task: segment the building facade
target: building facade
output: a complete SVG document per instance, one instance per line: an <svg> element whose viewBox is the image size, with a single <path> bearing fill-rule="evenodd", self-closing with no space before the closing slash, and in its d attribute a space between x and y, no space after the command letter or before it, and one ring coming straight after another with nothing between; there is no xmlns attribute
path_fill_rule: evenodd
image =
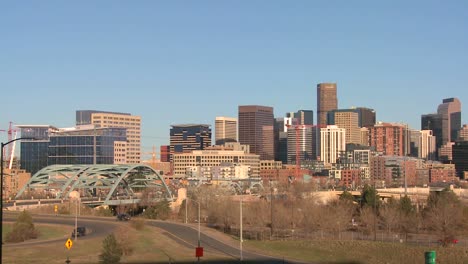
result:
<svg viewBox="0 0 468 264"><path fill-rule="evenodd" d="M317 125L327 125L327 113L330 111L338 108L337 91L337 83L319 83L317 86Z"/></svg>
<svg viewBox="0 0 468 264"><path fill-rule="evenodd" d="M468 141L468 125L466 124L460 129L459 134L458 141Z"/></svg>
<svg viewBox="0 0 468 264"><path fill-rule="evenodd" d="M274 116L272 107L255 105L245 105L243 106L239 106L238 110L239 132L239 142L244 145L249 145L251 153L260 155L260 159L274 159L274 134L273 130L274 124Z"/></svg>
<svg viewBox="0 0 468 264"><path fill-rule="evenodd" d="M404 125L388 123L379 123L374 126L369 128L369 140L370 146L375 147L376 152L380 152L384 155L405 156L405 138L404 136L406 129Z"/></svg>
<svg viewBox="0 0 468 264"><path fill-rule="evenodd" d="M315 159L313 148L314 148L313 142L313 131L316 127L308 126L295 125L288 128L287 135L287 164L296 164L296 158L299 158L300 162L307 160L311 160ZM295 157L298 153L299 157Z"/></svg>
<svg viewBox="0 0 468 264"><path fill-rule="evenodd" d="M215 120L215 144L218 145L222 145L227 142L236 142L238 141L237 130L237 118L227 117L216 117Z"/></svg>
<svg viewBox="0 0 468 264"><path fill-rule="evenodd" d="M359 114L353 109L339 109L329 111L327 115L327 119L328 125L335 125L340 128L344 128L346 132L346 140L347 144L360 144L361 140L361 136L359 124Z"/></svg>
<svg viewBox="0 0 468 264"><path fill-rule="evenodd" d="M59 130L50 134L50 140L48 150L48 165L61 164L115 164L115 162L122 164L126 162L127 138L126 133L128 129L122 128L96 128L92 125L78 127Z"/></svg>
<svg viewBox="0 0 468 264"><path fill-rule="evenodd" d="M456 98L448 98L443 100L443 102L438 107L437 113L441 116L442 124L442 145L448 142L454 142L458 137L458 132L461 127L461 102Z"/></svg>
<svg viewBox="0 0 468 264"><path fill-rule="evenodd" d="M24 138L34 138L30 140L25 139L21 140L20 145L20 168L33 175L40 170L48 165L48 151L50 140L50 135L60 129L50 125L16 125L20 129L21 137Z"/></svg>
<svg viewBox="0 0 468 264"><path fill-rule="evenodd" d="M170 159L172 160L173 154L184 153L190 153L195 150L203 150L206 148L211 146L211 140L212 134L211 130L210 125L204 124L180 124L178 125L171 125L170 134Z"/></svg>
<svg viewBox="0 0 468 264"><path fill-rule="evenodd" d="M346 142L345 129L334 125L330 125L325 128L321 128L320 131L321 144L320 156L325 165L335 163L340 156L341 153L345 152L346 148Z"/></svg>
<svg viewBox="0 0 468 264"><path fill-rule="evenodd" d="M455 165L455 167L458 177L463 178L464 173L468 171L468 141L456 141L452 148L452 154L453 162Z"/></svg>
<svg viewBox="0 0 468 264"><path fill-rule="evenodd" d="M91 124L98 128L125 128L127 136L127 151L126 162L129 164L135 164L140 163L141 159L141 116L134 116L128 113L109 112L93 110L78 110L76 113L76 125L78 126Z"/></svg>
<svg viewBox="0 0 468 264"><path fill-rule="evenodd" d="M260 177L260 159L259 155L253 154L247 154L243 151L211 150L196 150L189 153L175 153L173 156L173 171L174 175L185 175L188 167L214 167L221 166L221 164L227 163L245 165L250 167L250 177Z"/></svg>

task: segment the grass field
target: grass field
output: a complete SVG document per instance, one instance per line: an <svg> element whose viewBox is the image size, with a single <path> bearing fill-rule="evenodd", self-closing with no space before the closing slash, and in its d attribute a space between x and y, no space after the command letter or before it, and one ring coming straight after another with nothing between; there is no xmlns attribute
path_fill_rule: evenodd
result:
<svg viewBox="0 0 468 264"><path fill-rule="evenodd" d="M468 248L460 247L450 247L446 248L440 247L430 248L397 243L388 243L368 241L260 241L246 241L246 246L265 253L288 259L293 259L316 263L361 263L363 264L394 263L402 264L407 263L425 263L424 252L428 251L435 250L437 255L437 263L464 264L468 264Z"/></svg>
<svg viewBox="0 0 468 264"><path fill-rule="evenodd" d="M63 227L56 225L52 225L40 224L42 225L35 224L36 229L39 231L39 235L38 240L44 240L57 238L62 237L65 235ZM2 233L3 241L8 233L10 232L13 226L13 223L3 223L2 228L3 232Z"/></svg>

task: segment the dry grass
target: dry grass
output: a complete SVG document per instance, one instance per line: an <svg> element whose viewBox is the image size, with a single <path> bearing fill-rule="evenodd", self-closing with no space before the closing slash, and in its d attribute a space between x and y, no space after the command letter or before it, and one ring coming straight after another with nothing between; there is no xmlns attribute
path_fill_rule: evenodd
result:
<svg viewBox="0 0 468 264"><path fill-rule="evenodd" d="M464 264L468 263L468 249L460 246L444 248L440 247L430 248L426 247L395 243L387 243L368 241L265 241L261 242L257 241L247 241L246 245L266 253L273 254L282 257L317 263L333 263L337 262L342 263L367 263L372 264L385 263L425 263L424 252L428 251L435 250L437 255L437 263L441 264L443 263Z"/></svg>

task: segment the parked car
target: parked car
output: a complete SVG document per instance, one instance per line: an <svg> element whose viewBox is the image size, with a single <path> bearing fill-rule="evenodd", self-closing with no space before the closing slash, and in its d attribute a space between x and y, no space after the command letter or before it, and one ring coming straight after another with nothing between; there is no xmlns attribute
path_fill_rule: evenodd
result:
<svg viewBox="0 0 468 264"><path fill-rule="evenodd" d="M85 236L86 234L86 228L83 226L79 227L78 226L76 230L74 229L71 236L74 237L75 237L75 232L77 231L76 235L78 236L76 237Z"/></svg>
<svg viewBox="0 0 468 264"><path fill-rule="evenodd" d="M123 213L125 214L118 214L117 216L117 220L122 221L126 221L130 220L130 215Z"/></svg>

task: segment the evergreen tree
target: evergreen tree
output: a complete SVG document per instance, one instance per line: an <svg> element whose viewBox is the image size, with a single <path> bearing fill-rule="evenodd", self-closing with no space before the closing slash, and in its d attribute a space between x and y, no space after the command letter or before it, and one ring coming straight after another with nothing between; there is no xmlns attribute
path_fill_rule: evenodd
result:
<svg viewBox="0 0 468 264"><path fill-rule="evenodd" d="M102 253L99 255L100 263L105 264L114 264L119 263L121 258L123 254L122 250L115 237L114 234L110 234L104 239L103 244Z"/></svg>

